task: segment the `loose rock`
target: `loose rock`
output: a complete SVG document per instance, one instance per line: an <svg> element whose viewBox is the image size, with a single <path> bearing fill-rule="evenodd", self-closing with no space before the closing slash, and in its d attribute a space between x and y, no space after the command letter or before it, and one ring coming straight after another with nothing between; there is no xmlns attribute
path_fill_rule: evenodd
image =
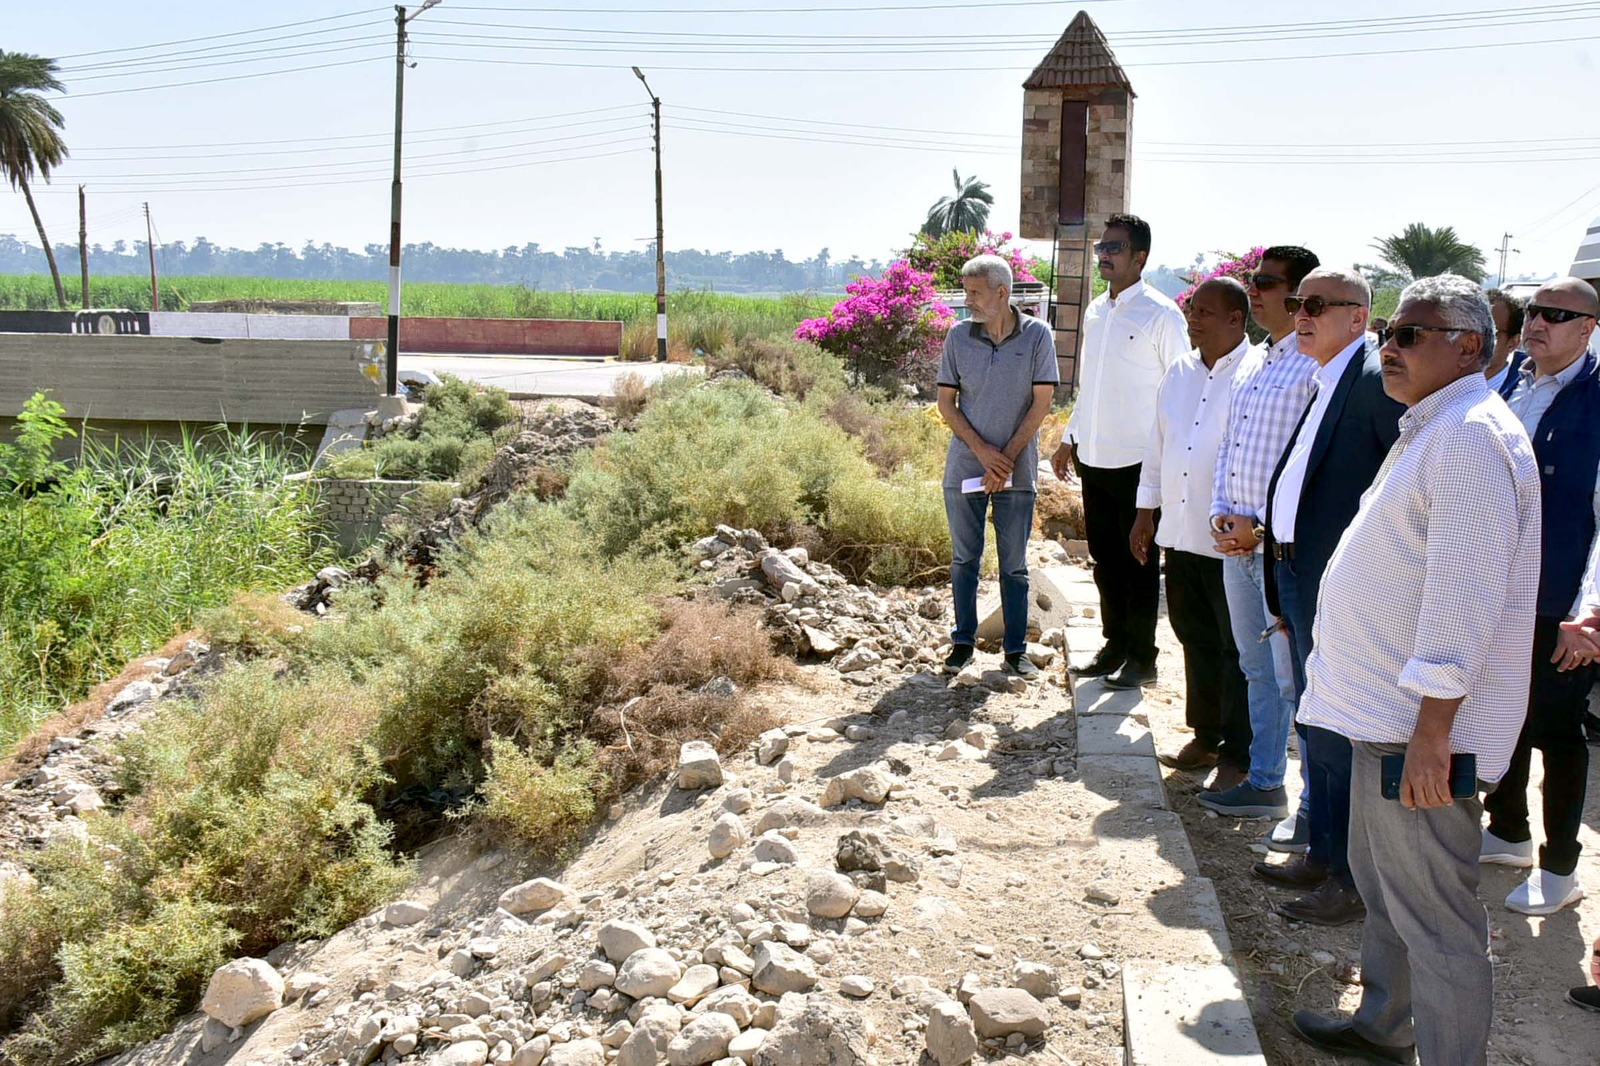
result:
<svg viewBox="0 0 1600 1066"><path fill-rule="evenodd" d="M688 741L681 746L677 782L679 788L689 790L721 787L724 779L719 757L711 745L703 741Z"/></svg>
<svg viewBox="0 0 1600 1066"><path fill-rule="evenodd" d="M499 907L514 915L523 915L547 910L561 902L569 892L566 886L547 878L538 878L523 883L505 891L499 898Z"/></svg>
<svg viewBox="0 0 1600 1066"><path fill-rule="evenodd" d="M927 1052L938 1066L964 1066L976 1055L978 1047L972 1020L958 1002L951 1001L934 1004L929 1010L926 1034Z"/></svg>
<svg viewBox="0 0 1600 1066"><path fill-rule="evenodd" d="M232 961L215 971L208 984L201 1007L206 1014L229 1028L245 1026L281 1008L285 986L282 977L263 959L245 958Z"/></svg>
<svg viewBox="0 0 1600 1066"><path fill-rule="evenodd" d="M1048 1013L1035 997L1020 988L984 989L973 995L969 1004L975 1030L979 1036L986 1038L1005 1038L1016 1032L1030 1038L1042 1035L1049 1023Z"/></svg>

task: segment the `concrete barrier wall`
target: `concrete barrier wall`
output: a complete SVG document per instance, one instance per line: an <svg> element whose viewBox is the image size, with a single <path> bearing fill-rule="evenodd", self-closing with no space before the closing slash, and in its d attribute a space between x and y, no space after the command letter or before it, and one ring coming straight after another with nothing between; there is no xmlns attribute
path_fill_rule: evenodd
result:
<svg viewBox="0 0 1600 1066"><path fill-rule="evenodd" d="M402 352L516 355L578 355L615 357L620 351L623 328L621 322L606 322L530 319L410 318L400 320L400 348ZM350 318L350 338L380 340L387 338L387 320L383 318Z"/></svg>
<svg viewBox="0 0 1600 1066"><path fill-rule="evenodd" d="M31 393L47 389L73 419L155 422L244 423L255 425L325 425L334 411L375 407L382 389L362 371L373 359L372 345L356 342L237 339L208 341L132 336L13 335L0 335L0 416L16 416Z"/></svg>
<svg viewBox="0 0 1600 1066"><path fill-rule="evenodd" d="M149 313L117 309L74 311L0 311L0 333L48 333L71 334L149 334Z"/></svg>
<svg viewBox="0 0 1600 1066"><path fill-rule="evenodd" d="M156 312L149 315L149 334L156 337L252 339L350 340L350 319L340 316L167 312Z"/></svg>

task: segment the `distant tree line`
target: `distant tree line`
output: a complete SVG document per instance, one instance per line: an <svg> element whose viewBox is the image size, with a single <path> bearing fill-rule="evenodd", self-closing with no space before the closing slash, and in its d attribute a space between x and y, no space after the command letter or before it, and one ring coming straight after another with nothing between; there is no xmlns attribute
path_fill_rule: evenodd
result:
<svg viewBox="0 0 1600 1066"><path fill-rule="evenodd" d="M591 289L621 292L654 292L654 245L623 252L603 250L598 240L591 246L570 246L555 252L535 243L492 251L440 247L428 242L404 246L405 275L408 280L467 283L522 284L538 290ZM192 244L177 240L156 246L158 271L177 276L205 275L340 280L380 280L387 277L388 245L368 244L361 251L308 241L298 250L281 243L263 243L253 250L219 246L200 236ZM800 262L788 260L782 249L741 253L670 249L666 256L669 287L738 292L840 291L855 275L881 272L883 263L854 256L836 260L827 248ZM117 241L107 247L97 244L90 246L90 272L96 275L142 274L148 270L146 243ZM9 234L0 235L0 274L45 273L50 269L41 248ZM74 278L80 269L77 246L54 241L55 256L65 277Z"/></svg>

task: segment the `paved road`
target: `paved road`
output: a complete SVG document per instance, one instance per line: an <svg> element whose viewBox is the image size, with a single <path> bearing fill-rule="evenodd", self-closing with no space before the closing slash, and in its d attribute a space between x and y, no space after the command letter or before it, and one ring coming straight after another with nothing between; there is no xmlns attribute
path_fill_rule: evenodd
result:
<svg viewBox="0 0 1600 1066"><path fill-rule="evenodd" d="M425 370L437 375L447 373L479 383L504 388L515 398L572 397L593 400L613 394L615 382L625 374L637 374L648 386L670 373L703 373L702 368L671 364L496 356L402 354L399 368Z"/></svg>

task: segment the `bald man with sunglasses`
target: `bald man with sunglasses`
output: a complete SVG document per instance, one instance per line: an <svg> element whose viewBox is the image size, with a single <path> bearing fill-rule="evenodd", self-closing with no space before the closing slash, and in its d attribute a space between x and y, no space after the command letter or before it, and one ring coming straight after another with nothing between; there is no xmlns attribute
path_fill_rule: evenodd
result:
<svg viewBox="0 0 1600 1066"><path fill-rule="evenodd" d="M1530 434L1539 465L1543 520L1542 548L1527 717L1509 767L1498 788L1484 802L1491 819L1482 839L1481 862L1533 868L1527 880L1506 897L1507 908L1534 915L1549 915L1580 900L1584 893L1576 872L1581 849L1578 838L1585 798L1589 756L1582 726L1596 669L1581 633L1562 627L1563 621L1585 614L1582 596L1586 569L1600 531L1600 368L1591 347L1600 301L1587 281L1566 277L1543 284L1526 306L1522 343L1528 355L1508 404ZM1542 750L1544 767L1543 798L1545 839L1535 867L1527 797L1531 748Z"/></svg>

